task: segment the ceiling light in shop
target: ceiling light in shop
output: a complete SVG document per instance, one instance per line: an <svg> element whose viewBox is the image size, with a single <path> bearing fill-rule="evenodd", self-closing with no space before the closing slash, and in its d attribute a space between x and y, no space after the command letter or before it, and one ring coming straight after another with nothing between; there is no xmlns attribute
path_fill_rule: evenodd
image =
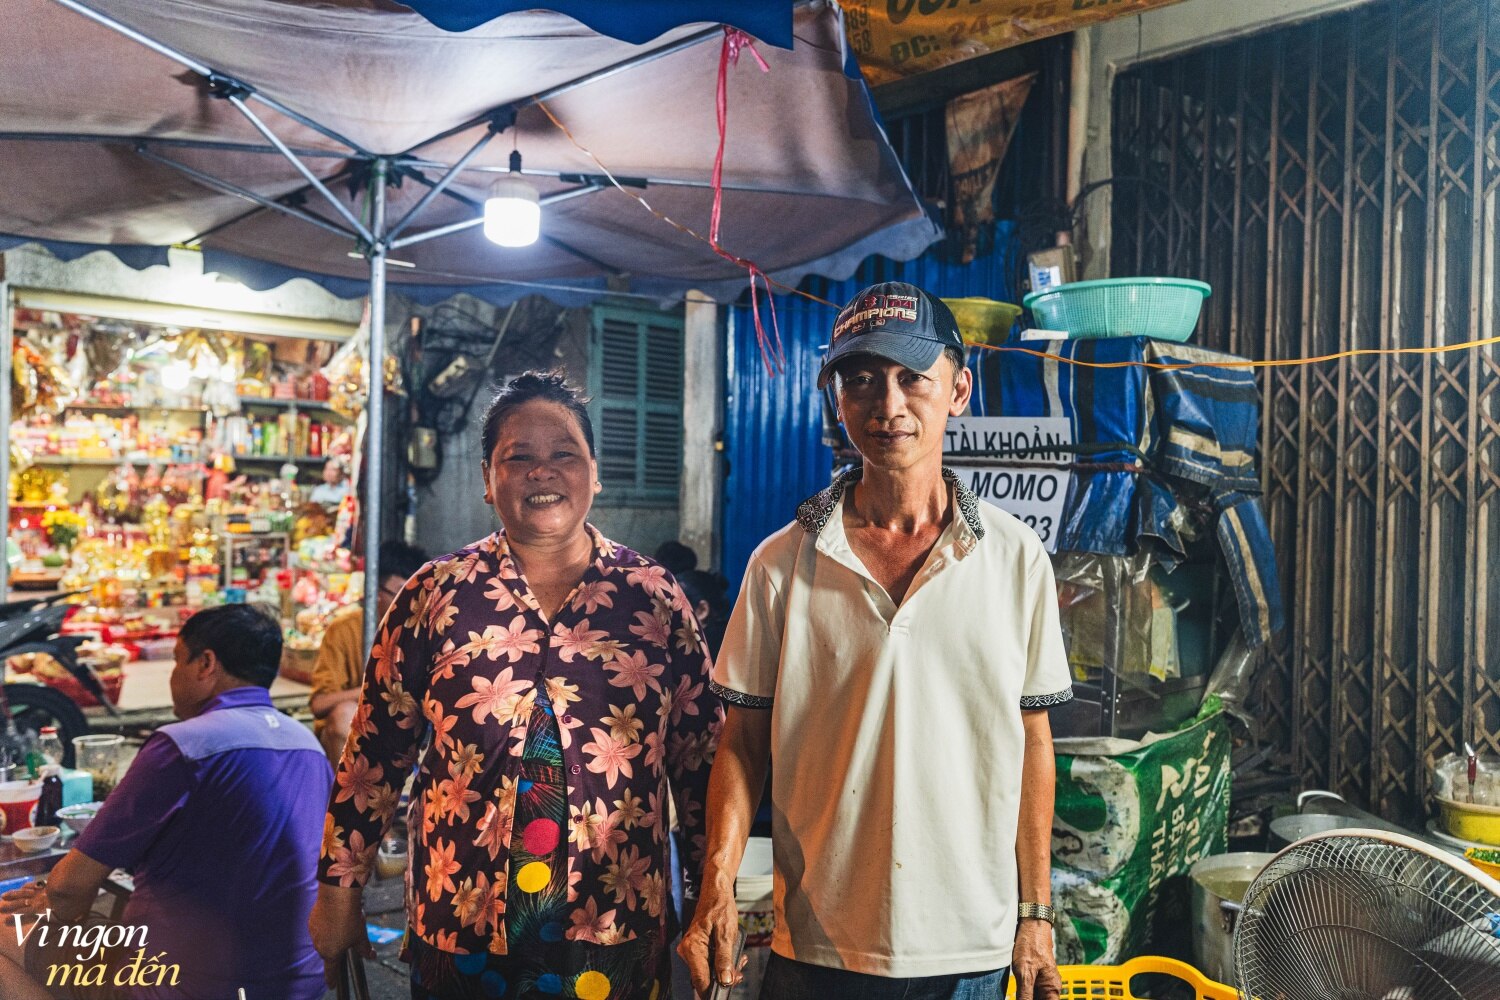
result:
<svg viewBox="0 0 1500 1000"><path fill-rule="evenodd" d="M177 361L164 366L159 373L162 387L173 392L182 392L187 388L192 377L192 370L186 362Z"/></svg>

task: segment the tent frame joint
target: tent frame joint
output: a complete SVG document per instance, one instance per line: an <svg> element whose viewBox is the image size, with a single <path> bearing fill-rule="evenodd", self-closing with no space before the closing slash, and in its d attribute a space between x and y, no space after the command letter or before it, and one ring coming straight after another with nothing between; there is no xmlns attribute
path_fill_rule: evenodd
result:
<svg viewBox="0 0 1500 1000"><path fill-rule="evenodd" d="M255 94L253 88L234 78L217 72L212 72L206 77L207 83L207 89L210 96L220 100L236 99L243 100Z"/></svg>

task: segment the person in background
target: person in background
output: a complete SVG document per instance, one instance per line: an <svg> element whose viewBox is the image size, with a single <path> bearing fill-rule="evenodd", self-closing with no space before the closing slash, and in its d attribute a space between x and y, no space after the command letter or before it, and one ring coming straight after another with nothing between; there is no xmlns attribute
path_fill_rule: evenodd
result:
<svg viewBox="0 0 1500 1000"><path fill-rule="evenodd" d="M839 313L817 385L834 384L838 414L862 462L798 508L793 521L761 544L751 558L715 669L713 687L731 706L711 777L707 822L709 835L699 907L679 949L698 991L739 978L732 959L737 921L734 883L770 757L776 764L772 780L775 928L761 1000L974 1000L1004 997L1012 973L1018 1000L1057 1000L1061 986L1055 963L1050 900L1051 843L1055 766L1047 709L1073 697L1051 564L1038 535L1015 517L978 499L942 461L946 424L966 410L973 384L956 321L945 303L913 285L891 282L864 289Z"/></svg>
<svg viewBox="0 0 1500 1000"><path fill-rule="evenodd" d="M325 462L322 472L322 482L313 488L309 497L309 501L326 507L337 507L349 493L350 489L347 467L343 458L331 457Z"/></svg>
<svg viewBox="0 0 1500 1000"><path fill-rule="evenodd" d="M696 569L698 562L697 554L690 546L675 540L669 540L662 543L655 552L654 559L676 577L680 578L683 574Z"/></svg>
<svg viewBox="0 0 1500 1000"><path fill-rule="evenodd" d="M406 943L413 1000L532 1000L553 996L600 1000L640 1000L667 995L673 920L668 812L675 801L688 886L695 886L703 849L702 805L724 708L708 688L710 660L686 597L663 566L605 537L586 520L599 485L592 424L586 406L560 374L517 375L492 401L483 419L479 468L484 497L502 522L500 531L425 565L405 586L382 625L328 808L319 891L311 926L318 952L333 964L350 949L368 949L361 897L379 844L394 818L403 781L413 769Z"/></svg>
<svg viewBox="0 0 1500 1000"><path fill-rule="evenodd" d="M268 690L279 668L283 639L278 621L254 605L237 604L201 610L183 625L176 643L170 685L176 723L161 727L146 741L119 784L50 875L0 897L7 933L0 935L0 996L8 1000L44 1000L50 996L102 1000L119 997L183 1000L245 996L313 1000L324 993L323 966L305 926L316 896L316 854L332 772L321 748L307 727L273 708ZM76 963L77 947L57 948L57 926L105 923L90 910L113 869L130 870L135 884L119 923L125 928L146 927L147 957L177 968L177 984L137 990L112 986L136 955L134 947L105 952L106 985L44 989L52 965ZM9 928L16 917L45 919L54 930L46 946L34 931L21 946Z"/></svg>
<svg viewBox="0 0 1500 1000"><path fill-rule="evenodd" d="M711 655L717 657L725 632L731 608L727 593L728 581L720 574L708 571L695 569L678 574L678 581L689 601L702 629Z"/></svg>
<svg viewBox="0 0 1500 1000"><path fill-rule="evenodd" d="M348 735L358 701L365 657L363 647L363 601L358 601L334 612L327 624L312 673L312 687L309 706L315 718L314 730L332 763L337 764ZM381 620L408 579L428 560L421 550L400 541L386 541L379 549L379 572L381 576L377 593L377 611Z"/></svg>

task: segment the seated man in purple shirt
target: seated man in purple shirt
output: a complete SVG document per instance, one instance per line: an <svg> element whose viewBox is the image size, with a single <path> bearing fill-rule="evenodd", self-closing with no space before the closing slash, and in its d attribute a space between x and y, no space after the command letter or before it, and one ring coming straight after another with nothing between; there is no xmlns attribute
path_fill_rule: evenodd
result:
<svg viewBox="0 0 1500 1000"><path fill-rule="evenodd" d="M316 895L316 861L332 774L320 744L306 727L274 709L267 690L278 672L282 643L278 623L250 605L229 605L200 612L182 626L170 685L177 722L161 728L145 743L127 773L74 846L47 878L0 897L0 956L0 995L7 1000L45 1000L55 997L233 999L241 988L254 1000L314 1000L324 994L323 964L312 948L306 924ZM104 932L90 910L110 872L120 867L133 873L135 887L111 942L131 935L127 944L80 962L77 947L56 947L65 926L92 928L86 941ZM49 913L50 917L33 926L8 915Z"/></svg>

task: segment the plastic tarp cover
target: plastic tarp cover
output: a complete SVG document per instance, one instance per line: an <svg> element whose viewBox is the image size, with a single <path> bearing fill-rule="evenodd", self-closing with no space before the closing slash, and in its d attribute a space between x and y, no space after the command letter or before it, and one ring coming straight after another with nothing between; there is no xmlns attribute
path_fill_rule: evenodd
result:
<svg viewBox="0 0 1500 1000"><path fill-rule="evenodd" d="M1189 510L1203 510L1231 572L1245 634L1252 647L1259 647L1285 623L1274 549L1259 501L1260 483L1256 464L1259 429L1259 395L1252 370L1222 364L1235 357L1199 347L1135 337L1010 344L1041 353L990 351L982 359L985 412L993 415L1069 418L1079 450L1074 484L1064 510L1058 550L1120 556L1145 551L1169 570L1184 559L1193 524ZM1172 371L1144 367L1149 364L1196 366ZM1089 367L1100 364L1126 363L1118 368Z"/></svg>
<svg viewBox="0 0 1500 1000"><path fill-rule="evenodd" d="M1102 363L1139 360L1141 347L1134 337L1064 342L1048 346L1034 342L1020 345L1050 354L1046 357L1020 352L985 351L978 360L988 416L1067 417L1073 425L1075 443L1094 449L1078 458L1095 469L1076 472L1057 549L1124 556L1132 549L1136 476L1123 467L1136 465L1148 434L1148 385L1144 368L1094 369L1058 362L1057 356Z"/></svg>

